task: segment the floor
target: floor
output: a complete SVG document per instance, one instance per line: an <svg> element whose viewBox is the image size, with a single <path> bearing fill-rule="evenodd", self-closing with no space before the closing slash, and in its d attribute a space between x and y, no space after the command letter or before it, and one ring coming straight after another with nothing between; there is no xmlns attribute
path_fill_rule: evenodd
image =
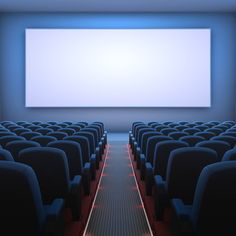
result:
<svg viewBox="0 0 236 236"><path fill-rule="evenodd" d="M128 133L114 133L112 134L108 134L108 138L109 148L107 153L98 188L89 217L89 219L83 235L90 236L96 235L97 236L144 236L153 235L140 197L128 150Z"/></svg>

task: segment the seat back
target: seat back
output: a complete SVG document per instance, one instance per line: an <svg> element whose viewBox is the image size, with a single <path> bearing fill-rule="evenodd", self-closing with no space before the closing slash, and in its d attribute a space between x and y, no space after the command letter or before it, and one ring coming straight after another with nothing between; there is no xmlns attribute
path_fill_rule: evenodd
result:
<svg viewBox="0 0 236 236"><path fill-rule="evenodd" d="M53 129L45 128L38 128L40 129L36 129L35 131L41 133L43 135L47 135L47 133L52 132L53 132Z"/></svg>
<svg viewBox="0 0 236 236"><path fill-rule="evenodd" d="M156 144L162 141L170 140L174 140L170 137L166 136L161 136L157 135L159 136L153 136L149 138L148 138L147 142L146 157L146 161L151 163L153 166L153 159L155 151Z"/></svg>
<svg viewBox="0 0 236 236"><path fill-rule="evenodd" d="M17 135L13 132L7 131L0 131L0 137L6 136L10 136L15 135L15 136Z"/></svg>
<svg viewBox="0 0 236 236"><path fill-rule="evenodd" d="M83 166L86 162L90 162L90 158L91 154L90 149L89 142L88 138L87 138L83 136L77 135L73 135L75 136L69 136L64 138L63 140L69 140L74 141L80 144L83 160Z"/></svg>
<svg viewBox="0 0 236 236"><path fill-rule="evenodd" d="M2 149L0 147L0 160L7 161L14 161L14 159L12 155L8 150Z"/></svg>
<svg viewBox="0 0 236 236"><path fill-rule="evenodd" d="M36 176L32 168L26 165L20 163L14 162L0 162L0 184L1 188L0 201L0 223L1 221L0 234L3 235L15 235L16 233L20 235L41 235L42 227L45 221L45 214L42 202L40 189L38 181Z"/></svg>
<svg viewBox="0 0 236 236"><path fill-rule="evenodd" d="M141 153L146 155L146 150L148 137L149 138L153 136L162 136L162 133L161 132L153 131L149 131L144 133L143 132L141 143L140 149L141 147Z"/></svg>
<svg viewBox="0 0 236 236"><path fill-rule="evenodd" d="M204 130L207 132L211 132L215 134L216 135L218 135L223 132L223 130L218 128L211 128Z"/></svg>
<svg viewBox="0 0 236 236"><path fill-rule="evenodd" d="M165 181L166 175L166 171L169 158L170 152L178 148L186 147L190 146L187 143L179 141L173 140L169 140L165 141L162 141L156 144L153 163L154 163L153 167L154 175L158 174L159 176L160 174Z"/></svg>
<svg viewBox="0 0 236 236"><path fill-rule="evenodd" d="M205 138L203 139L207 140L211 139L211 138L216 136L214 133L205 131L200 131L202 132L198 132L193 135L198 136Z"/></svg>
<svg viewBox="0 0 236 236"><path fill-rule="evenodd" d="M219 140L224 141L230 144L231 148L233 148L236 144L236 137L221 135L223 136L219 135L221 136L217 136L210 139L213 140Z"/></svg>
<svg viewBox="0 0 236 236"><path fill-rule="evenodd" d="M42 134L41 133L30 131L32 132L25 132L21 133L20 137L21 136L25 138L25 139L29 140L33 137L37 136L41 136Z"/></svg>
<svg viewBox="0 0 236 236"><path fill-rule="evenodd" d="M222 159L222 161L234 161L235 160L236 162L236 148L229 150L226 152L225 153Z"/></svg>
<svg viewBox="0 0 236 236"><path fill-rule="evenodd" d="M80 144L74 141L64 140L60 140L58 141L54 141L49 143L48 146L49 147L57 148L62 150L65 152L68 162L69 171L71 180L77 175L82 175L83 169L83 162L82 155L81 151Z"/></svg>
<svg viewBox="0 0 236 236"><path fill-rule="evenodd" d="M185 128L187 129L183 129L182 131L188 133L190 135L194 135L196 133L202 131L200 129L196 128Z"/></svg>
<svg viewBox="0 0 236 236"><path fill-rule="evenodd" d="M172 132L168 134L168 136L176 140L177 140L181 137L190 135L188 133L181 131L174 131L176 132Z"/></svg>
<svg viewBox="0 0 236 236"><path fill-rule="evenodd" d="M75 130L71 128L65 127L67 128L61 128L57 130L57 131L66 133L70 136L74 134L75 132Z"/></svg>
<svg viewBox="0 0 236 236"><path fill-rule="evenodd" d="M26 148L33 147L40 147L40 144L36 142L27 140L18 140L16 141L12 141L6 144L5 149L7 149L12 155L15 161L19 160L18 159L18 156L20 151Z"/></svg>
<svg viewBox="0 0 236 236"><path fill-rule="evenodd" d="M193 200L194 193L197 182L199 176L201 171L206 165L214 163L220 160L217 154L214 150L208 148L198 147L185 147L183 148L179 148L171 152L170 155L167 167L166 182L166 187L170 198L180 198L187 204L191 204Z"/></svg>
<svg viewBox="0 0 236 236"><path fill-rule="evenodd" d="M203 141L196 144L196 147L204 147L212 149L216 151L220 159L221 160L225 152L229 150L230 149L231 149L230 145L226 142L217 140L205 140L207 141Z"/></svg>
<svg viewBox="0 0 236 236"><path fill-rule="evenodd" d="M50 147L34 147L28 148L20 151L18 161L26 164L32 167L35 172L39 182L42 194L43 202L47 203L51 203L53 199L60 197L64 199L69 192L69 171L68 164L65 152L59 149Z"/></svg>
<svg viewBox="0 0 236 236"><path fill-rule="evenodd" d="M75 133L75 135L77 135L85 137L89 140L90 153L93 154L91 153L95 153L95 149L96 147L94 135L92 132L87 131L83 131L83 129L80 131Z"/></svg>
<svg viewBox="0 0 236 236"><path fill-rule="evenodd" d="M236 161L230 162L222 162L209 165L204 168L201 173L197 184L192 209L192 213L191 217L194 231L195 231L195 235L236 235L235 218L236 220L236 187Z"/></svg>
<svg viewBox="0 0 236 236"><path fill-rule="evenodd" d="M31 138L31 141L34 141L38 143L43 147L46 147L49 142L55 141L58 140L54 137L52 136L42 135L40 136L36 136Z"/></svg>
<svg viewBox="0 0 236 236"><path fill-rule="evenodd" d="M196 145L198 142L204 141L206 140L202 137L193 135L188 135L190 136L185 136L178 139L181 141L187 142L189 145L190 146L192 147Z"/></svg>
<svg viewBox="0 0 236 236"><path fill-rule="evenodd" d="M162 128L160 132L164 134L162 135L168 135L173 132L177 132L178 130L179 129L171 128L164 128L163 130Z"/></svg>
<svg viewBox="0 0 236 236"><path fill-rule="evenodd" d="M0 137L0 145L4 148L8 142L20 140L26 140L24 137L12 135L10 136L6 136Z"/></svg>
<svg viewBox="0 0 236 236"><path fill-rule="evenodd" d="M51 136L56 138L58 140L63 140L63 138L68 136L68 134L64 132L54 131L55 132L50 132L46 135L49 136Z"/></svg>

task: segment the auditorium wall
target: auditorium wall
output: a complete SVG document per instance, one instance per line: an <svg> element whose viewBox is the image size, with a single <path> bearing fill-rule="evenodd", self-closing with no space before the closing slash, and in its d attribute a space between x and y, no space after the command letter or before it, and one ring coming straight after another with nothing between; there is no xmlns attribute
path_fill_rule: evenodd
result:
<svg viewBox="0 0 236 236"><path fill-rule="evenodd" d="M148 121L179 120L187 120L191 121L200 120L204 121L211 120L231 120L236 118L236 37L236 14L206 13L191 13L133 14L89 14L82 13L78 14L62 13L1 13L0 18L0 119L9 120L41 120L45 121L50 120L56 120L60 121L64 120L79 121L85 120L90 122L96 120L103 121L106 125L107 130L115 132L124 131L128 131L132 122L137 120ZM25 108L25 29L27 28L211 28L211 108ZM143 96L138 93L137 96Z"/></svg>

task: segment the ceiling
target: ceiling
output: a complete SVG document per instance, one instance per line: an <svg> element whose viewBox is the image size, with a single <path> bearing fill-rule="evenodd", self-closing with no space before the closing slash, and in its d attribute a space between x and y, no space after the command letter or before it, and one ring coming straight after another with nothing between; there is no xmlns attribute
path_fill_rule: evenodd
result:
<svg viewBox="0 0 236 236"><path fill-rule="evenodd" d="M236 12L236 0L0 0L0 12Z"/></svg>

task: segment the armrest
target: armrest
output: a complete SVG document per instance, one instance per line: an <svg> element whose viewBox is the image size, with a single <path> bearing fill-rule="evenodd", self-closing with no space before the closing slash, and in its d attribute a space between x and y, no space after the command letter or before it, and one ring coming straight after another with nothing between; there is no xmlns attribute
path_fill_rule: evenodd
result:
<svg viewBox="0 0 236 236"><path fill-rule="evenodd" d="M153 168L150 162L146 162L145 165L147 173L148 172L153 172Z"/></svg>
<svg viewBox="0 0 236 236"><path fill-rule="evenodd" d="M87 161L84 165L83 170L84 173L89 172L91 168L91 164L88 162Z"/></svg>
<svg viewBox="0 0 236 236"><path fill-rule="evenodd" d="M99 169L99 162L101 159L102 153L101 152L101 148L97 147L96 147L95 151L96 161L96 168Z"/></svg>
<svg viewBox="0 0 236 236"><path fill-rule="evenodd" d="M62 212L64 208L64 200L59 198L55 199L54 199L52 203L50 204L52 205L47 205L45 206L46 212L46 216L48 220L52 220L58 218Z"/></svg>
<svg viewBox="0 0 236 236"><path fill-rule="evenodd" d="M182 200L178 198L175 198L171 200L171 204L174 210L176 215L179 219L186 220L190 220L191 208L192 208L191 205L185 205Z"/></svg>
<svg viewBox="0 0 236 236"><path fill-rule="evenodd" d="M94 154L92 154L90 158L91 166L91 173L92 179L95 179L96 177L96 155Z"/></svg>
<svg viewBox="0 0 236 236"><path fill-rule="evenodd" d="M82 181L82 179L80 175L76 175L76 177L75 175L72 181L70 181L70 188L72 192L77 192L78 191Z"/></svg>
<svg viewBox="0 0 236 236"><path fill-rule="evenodd" d="M157 188L159 194L166 194L165 182L161 176L159 175L155 175L154 177L154 181L155 185Z"/></svg>
<svg viewBox="0 0 236 236"><path fill-rule="evenodd" d="M137 145L136 149L136 153L137 157L140 156L141 152L140 146L139 148Z"/></svg>
<svg viewBox="0 0 236 236"><path fill-rule="evenodd" d="M140 154L140 159L141 163L145 164L146 162L146 158L144 154Z"/></svg>

